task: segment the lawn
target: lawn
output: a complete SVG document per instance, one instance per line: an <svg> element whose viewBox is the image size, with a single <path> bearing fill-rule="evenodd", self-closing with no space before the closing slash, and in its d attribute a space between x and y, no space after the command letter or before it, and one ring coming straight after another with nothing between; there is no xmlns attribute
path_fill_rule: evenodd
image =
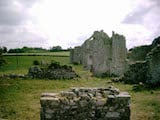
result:
<svg viewBox="0 0 160 120"><path fill-rule="evenodd" d="M122 91L126 91L130 93L132 97L131 112L131 120L159 120L160 118L160 89L151 90L147 90L139 92L136 92L132 91L132 89L133 85L127 85L120 83L110 83L110 78L102 78L104 79L99 78L91 77L91 73L87 71L84 71L83 67L80 65L76 65L78 66L73 66L74 70L81 76L81 78L74 80L41 80L37 79L33 80L29 79L25 80L15 79L17 80L7 80L1 79L0 82L0 118L11 120L39 120L40 118L40 101L39 103L41 93L46 92L58 92L60 91L69 89L71 87L105 87L109 85L112 85L118 88ZM34 60L43 60L47 61L54 60L58 61L63 64L69 64L69 57L63 57L43 56L5 56L6 61L7 59L8 64L4 66L0 72L0 74L15 73L27 73L27 69L31 66ZM17 63L17 58L18 60L18 66Z"/></svg>

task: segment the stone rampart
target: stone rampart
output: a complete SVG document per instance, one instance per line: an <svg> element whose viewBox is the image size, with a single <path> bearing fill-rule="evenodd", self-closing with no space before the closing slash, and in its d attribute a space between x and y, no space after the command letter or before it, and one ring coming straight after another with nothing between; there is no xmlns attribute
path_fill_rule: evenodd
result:
<svg viewBox="0 0 160 120"><path fill-rule="evenodd" d="M111 86L112 87L104 88L73 88L69 91L65 91L58 93L43 93L40 100L41 106L41 120L129 120L130 118L130 95L126 92L119 92L119 90Z"/></svg>

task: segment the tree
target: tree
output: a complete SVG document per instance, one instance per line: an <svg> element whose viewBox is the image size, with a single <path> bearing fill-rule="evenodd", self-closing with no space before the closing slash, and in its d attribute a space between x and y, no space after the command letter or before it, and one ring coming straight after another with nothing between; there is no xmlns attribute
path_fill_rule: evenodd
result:
<svg viewBox="0 0 160 120"><path fill-rule="evenodd" d="M4 46L2 49L3 49L3 53L7 53L8 49L7 51L7 47Z"/></svg>
<svg viewBox="0 0 160 120"><path fill-rule="evenodd" d="M52 52L58 51L62 51L62 47L60 46L54 46L49 50Z"/></svg>
<svg viewBox="0 0 160 120"><path fill-rule="evenodd" d="M6 63L5 58L4 60L3 55L4 49L0 47L0 67L4 64Z"/></svg>

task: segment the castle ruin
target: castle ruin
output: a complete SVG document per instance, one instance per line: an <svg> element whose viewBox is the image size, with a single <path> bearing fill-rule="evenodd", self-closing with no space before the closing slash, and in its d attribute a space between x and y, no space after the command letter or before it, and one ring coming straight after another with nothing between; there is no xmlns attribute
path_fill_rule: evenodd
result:
<svg viewBox="0 0 160 120"><path fill-rule="evenodd" d="M125 72L126 66L126 41L124 36L122 35L116 34L113 32L112 31L112 35L110 38L105 32L101 31L95 31L91 37L85 41L82 45L71 50L70 58L70 62L73 63L79 63L83 65L84 67L85 68L89 70L96 76L100 76L105 73L109 75L113 75L112 74L119 76L121 75Z"/></svg>

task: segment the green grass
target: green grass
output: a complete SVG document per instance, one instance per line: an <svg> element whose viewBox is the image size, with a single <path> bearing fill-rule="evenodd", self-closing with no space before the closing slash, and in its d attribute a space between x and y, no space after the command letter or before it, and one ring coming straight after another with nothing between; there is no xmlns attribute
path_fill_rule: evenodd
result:
<svg viewBox="0 0 160 120"><path fill-rule="evenodd" d="M41 61L45 61L47 63L48 61L48 63L52 60L54 60L59 62L63 64L69 64L69 57L63 57L47 56L4 56L4 59L6 59L7 63L6 65L2 66L0 70L0 74L7 73L27 73L29 67L32 65L34 60L38 60L39 62Z"/></svg>
<svg viewBox="0 0 160 120"><path fill-rule="evenodd" d="M25 53L5 53L2 55L7 56L64 56L68 57L70 54L70 52L68 51L61 51L59 52L45 52L39 53L39 52Z"/></svg>
<svg viewBox="0 0 160 120"><path fill-rule="evenodd" d="M108 78L102 78L104 79L99 78L91 77L91 73L87 71L84 71L82 66L80 65L76 65L78 66L73 66L74 70L82 77L76 80L38 80L40 79L32 80L31 79L25 80L5 80L1 79L0 82L0 119L2 118L10 120L39 120L40 118L40 101L39 103L41 93L46 92L57 92L70 89L70 87L104 87L110 85L112 85L118 88L122 91L127 91L131 94L132 98L131 111L131 120L159 120L160 118L160 89L137 92L132 91L132 85L125 85L121 83L109 83L110 79ZM32 64L33 60L37 60L44 59L50 61L50 60L54 60L59 61L64 64L69 64L69 58L67 57L58 57L44 56L46 57L40 56L18 56L20 61L17 69L16 62L16 56L5 56L6 60L7 58L8 64L3 69L0 73L14 73L12 72L21 73L25 73L30 65Z"/></svg>

